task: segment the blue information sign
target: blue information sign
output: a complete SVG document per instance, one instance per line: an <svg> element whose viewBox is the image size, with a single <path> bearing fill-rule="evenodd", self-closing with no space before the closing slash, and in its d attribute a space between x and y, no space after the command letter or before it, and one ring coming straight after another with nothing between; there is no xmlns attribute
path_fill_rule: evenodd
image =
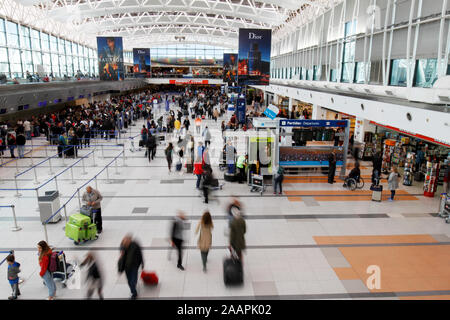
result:
<svg viewBox="0 0 450 320"><path fill-rule="evenodd" d="M347 127L349 121L345 120L280 120L280 127Z"/></svg>
<svg viewBox="0 0 450 320"><path fill-rule="evenodd" d="M244 98L241 98L237 99L237 118L239 122L240 123L244 124L245 123L246 111L246 99Z"/></svg>

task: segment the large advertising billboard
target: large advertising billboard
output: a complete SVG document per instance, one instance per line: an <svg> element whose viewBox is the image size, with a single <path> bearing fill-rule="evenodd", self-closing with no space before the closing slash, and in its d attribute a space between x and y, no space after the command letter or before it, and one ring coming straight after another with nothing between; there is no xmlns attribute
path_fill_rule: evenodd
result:
<svg viewBox="0 0 450 320"><path fill-rule="evenodd" d="M107 81L111 81L124 80L124 71L123 44L122 37L97 37L98 60L99 66L99 74L100 80Z"/></svg>
<svg viewBox="0 0 450 320"><path fill-rule="evenodd" d="M268 85L270 77L270 66L271 44L271 29L239 29L239 43L238 66L238 81L239 85Z"/></svg>
<svg viewBox="0 0 450 320"><path fill-rule="evenodd" d="M238 61L238 54L224 53L223 60L223 81L231 85L234 83L237 84Z"/></svg>
<svg viewBox="0 0 450 320"><path fill-rule="evenodd" d="M142 74L140 75L145 76L149 75L150 71L151 62L150 57L150 49L148 48L133 48L133 73L136 74Z"/></svg>

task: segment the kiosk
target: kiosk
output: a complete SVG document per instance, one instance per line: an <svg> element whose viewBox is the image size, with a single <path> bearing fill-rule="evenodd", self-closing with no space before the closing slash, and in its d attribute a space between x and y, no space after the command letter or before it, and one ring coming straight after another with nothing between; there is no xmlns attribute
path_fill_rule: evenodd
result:
<svg viewBox="0 0 450 320"><path fill-rule="evenodd" d="M278 150L279 165L285 168L321 168L329 166L328 156L334 151L336 152L337 162L336 166L341 166L341 177L345 177L346 169L350 126L348 120L291 120L281 119L279 123L280 136L286 139L282 139L282 143ZM335 145L335 137L339 134L344 134L344 146ZM341 132L337 134L336 130Z"/></svg>

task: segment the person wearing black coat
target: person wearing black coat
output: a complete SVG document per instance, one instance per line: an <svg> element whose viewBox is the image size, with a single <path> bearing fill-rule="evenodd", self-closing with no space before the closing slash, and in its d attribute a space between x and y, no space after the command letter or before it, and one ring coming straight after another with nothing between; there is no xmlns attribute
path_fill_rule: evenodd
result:
<svg viewBox="0 0 450 320"><path fill-rule="evenodd" d="M328 159L329 163L328 182L329 184L333 184L335 182L334 180L336 169L336 157L334 152L333 152L329 155Z"/></svg>
<svg viewBox="0 0 450 320"><path fill-rule="evenodd" d="M373 157L373 166L372 179L372 183L375 184L377 183L377 178L379 178L381 174L382 164L382 158L380 153L378 152L376 152Z"/></svg>
<svg viewBox="0 0 450 320"><path fill-rule="evenodd" d="M138 279L138 271L141 265L144 269L144 262L140 245L135 241L134 241L130 235L126 235L123 239L120 246L121 254L118 264L119 273L125 272L127 278L131 293L131 299L136 299L138 294L137 295L136 287Z"/></svg>
<svg viewBox="0 0 450 320"><path fill-rule="evenodd" d="M150 133L149 134L147 140L146 146L147 148L147 155L150 163L152 159L153 160L156 153L156 141L155 136Z"/></svg>

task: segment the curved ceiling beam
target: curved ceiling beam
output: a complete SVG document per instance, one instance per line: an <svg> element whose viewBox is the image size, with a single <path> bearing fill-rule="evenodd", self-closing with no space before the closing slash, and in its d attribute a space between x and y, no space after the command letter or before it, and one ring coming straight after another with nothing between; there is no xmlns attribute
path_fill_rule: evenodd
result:
<svg viewBox="0 0 450 320"><path fill-rule="evenodd" d="M129 17L125 16L119 17L107 17L92 21L83 21L79 24L80 30L84 30L94 32L101 32L120 27L138 27L142 26L146 27L174 25L214 27L229 31L236 31L240 28L263 28L266 26L259 24L246 22L239 19L235 20L231 19L225 19L217 17L208 19L201 17L198 20L196 16L191 17L187 17L183 15L174 15L172 16L166 16L168 20L166 21L153 17L144 16L140 17Z"/></svg>
<svg viewBox="0 0 450 320"><path fill-rule="evenodd" d="M73 16L81 19L88 18L93 18L110 15L115 15L129 13L159 12L163 13L180 12L185 12L193 14L200 13L222 15L244 19L258 23L263 23L271 27L277 26L283 23L288 16L287 12L281 13L275 10L270 10L255 8L247 8L245 10L234 5L228 7L228 9L213 9L202 7L187 7L155 5L145 6L112 6L97 8L92 8L86 3L73 6L63 7L47 11L49 18L58 20L62 19L67 20L68 17Z"/></svg>

